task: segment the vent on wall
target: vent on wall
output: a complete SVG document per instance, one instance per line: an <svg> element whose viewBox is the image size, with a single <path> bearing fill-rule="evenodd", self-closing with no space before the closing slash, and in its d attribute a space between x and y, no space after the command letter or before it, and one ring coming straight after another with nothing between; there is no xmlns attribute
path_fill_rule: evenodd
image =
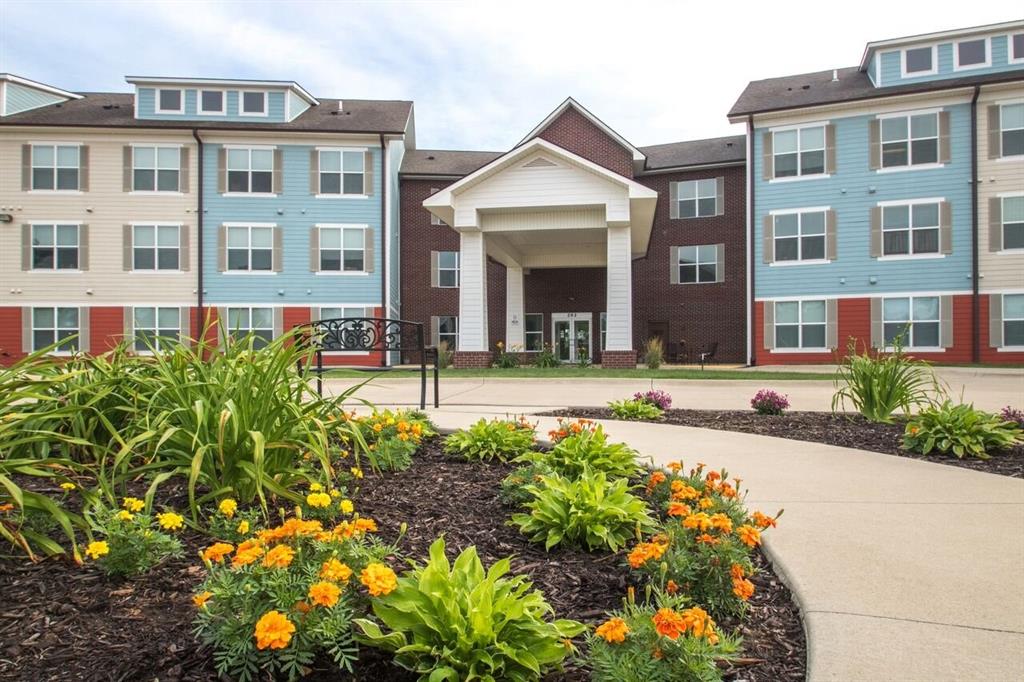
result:
<svg viewBox="0 0 1024 682"><path fill-rule="evenodd" d="M542 157L539 157L523 165L524 168L543 168L556 167L556 164L547 159Z"/></svg>

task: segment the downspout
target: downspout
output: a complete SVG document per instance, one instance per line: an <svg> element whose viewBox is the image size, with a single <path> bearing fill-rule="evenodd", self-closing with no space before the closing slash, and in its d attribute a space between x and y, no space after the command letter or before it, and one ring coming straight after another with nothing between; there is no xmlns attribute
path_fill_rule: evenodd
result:
<svg viewBox="0 0 1024 682"><path fill-rule="evenodd" d="M386 203L387 185L387 152L383 132L379 135L382 153L380 193L381 199L381 222L382 226L381 235L381 287L382 317L388 318L390 314L389 307L389 283L387 277L387 251L389 239L389 231L390 225L387 221L387 207ZM381 359L381 366L387 366L390 362L390 353L384 352Z"/></svg>
<svg viewBox="0 0 1024 682"><path fill-rule="evenodd" d="M197 143L197 217L196 234L197 272L197 305L195 325L195 334L204 333L204 300L203 296L204 288L203 226L204 216L204 175L203 142L199 136L198 129L192 128L192 134Z"/></svg>
<svg viewBox="0 0 1024 682"><path fill-rule="evenodd" d="M972 214L972 328L971 354L972 363L980 363L980 307L979 244L978 205L978 168L977 111L977 104L980 94L980 86L975 84L971 105L971 180Z"/></svg>
<svg viewBox="0 0 1024 682"><path fill-rule="evenodd" d="M748 365L756 365L753 340L754 334L755 301L754 296L755 264L753 242L753 233L755 222L754 170L754 137L753 114L749 114L747 120L747 197L748 209L746 237L746 243L748 263L747 272L747 344Z"/></svg>

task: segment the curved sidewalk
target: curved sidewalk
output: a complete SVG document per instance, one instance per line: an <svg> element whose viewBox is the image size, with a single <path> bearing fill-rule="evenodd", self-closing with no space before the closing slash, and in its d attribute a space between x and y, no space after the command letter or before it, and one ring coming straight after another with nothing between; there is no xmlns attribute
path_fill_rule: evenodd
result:
<svg viewBox="0 0 1024 682"><path fill-rule="evenodd" d="M1024 480L870 452L762 436L667 425L615 421L603 423L610 436L663 463L681 458L688 467L699 460L743 479L749 506L771 513L786 508L778 528L766 533L766 549L799 602L808 638L809 680L873 681L1024 680L1024 594L1019 583L1024 572ZM430 413L436 424L443 429L462 428L485 414L447 409ZM556 422L540 417L539 434L545 434Z"/></svg>

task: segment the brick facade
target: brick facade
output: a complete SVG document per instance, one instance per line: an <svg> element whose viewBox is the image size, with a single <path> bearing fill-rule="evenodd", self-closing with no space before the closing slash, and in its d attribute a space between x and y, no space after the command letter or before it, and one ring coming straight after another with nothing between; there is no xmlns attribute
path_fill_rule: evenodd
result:
<svg viewBox="0 0 1024 682"><path fill-rule="evenodd" d="M537 136L587 159L620 175L630 178L634 178L632 153L612 138L574 107L569 107L540 132Z"/></svg>

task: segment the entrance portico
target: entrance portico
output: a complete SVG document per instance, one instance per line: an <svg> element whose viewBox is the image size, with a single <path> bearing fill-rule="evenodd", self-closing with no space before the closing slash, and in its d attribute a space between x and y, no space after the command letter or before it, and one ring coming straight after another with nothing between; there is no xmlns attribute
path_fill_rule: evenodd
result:
<svg viewBox="0 0 1024 682"><path fill-rule="evenodd" d="M647 253L657 198L655 191L538 137L520 146L425 200L422 205L460 234L459 344L455 359L457 365L472 366L489 362L491 351L488 333L487 264L489 258L506 267L506 349L525 348L526 293L523 276L531 270L550 268L606 268L605 346L601 362L606 366L635 366L632 328L632 260ZM592 343L595 321L591 319L588 334ZM571 313L573 302L566 300L564 310ZM576 338L575 324L569 323L571 337Z"/></svg>

